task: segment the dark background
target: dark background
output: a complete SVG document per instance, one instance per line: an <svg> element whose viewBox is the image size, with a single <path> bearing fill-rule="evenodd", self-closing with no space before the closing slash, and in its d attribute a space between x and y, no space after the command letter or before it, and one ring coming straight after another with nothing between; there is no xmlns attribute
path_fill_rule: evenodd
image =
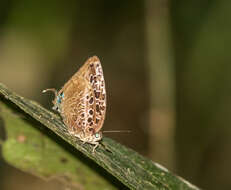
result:
<svg viewBox="0 0 231 190"><path fill-rule="evenodd" d="M231 167L231 116L231 52L231 1L219 0L193 0L185 1L181 0L169 1L160 0L132 1L108 1L104 0L92 1L68 1L58 0L44 1L17 0L11 1L0 1L0 81L21 95L37 101L46 107L51 108L52 95L40 93L43 89L54 87L58 89L75 73L88 57L96 55L100 58L104 71L107 93L107 112L104 130L133 130L130 134L118 133L106 135L134 149L143 155L163 165L184 178L204 189L231 189L230 171ZM24 173L12 167L1 159L0 166L0 189L4 190L19 189L56 189L61 186L55 182L45 182L29 174Z"/></svg>

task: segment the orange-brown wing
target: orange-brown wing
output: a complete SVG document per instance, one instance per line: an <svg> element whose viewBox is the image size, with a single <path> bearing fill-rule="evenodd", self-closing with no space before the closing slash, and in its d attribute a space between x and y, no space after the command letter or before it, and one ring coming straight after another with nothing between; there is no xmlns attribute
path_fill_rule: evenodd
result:
<svg viewBox="0 0 231 190"><path fill-rule="evenodd" d="M98 132L102 127L104 122L106 110L106 95L105 84L102 67L100 62L98 58L95 56L88 59L85 63L79 70L64 86L60 91L64 92L64 98L62 101L62 106L61 114L64 118L64 122L68 127L71 132L78 133L83 130L86 135L90 131L89 135L93 133Z"/></svg>
<svg viewBox="0 0 231 190"><path fill-rule="evenodd" d="M85 111L86 103L83 97L89 90L86 89L87 84L85 80L81 78L77 79L79 80L69 80L69 85L65 88L64 93L64 99L63 97L61 108L62 106L61 113L64 122L68 128L70 132L77 133L83 131L86 126Z"/></svg>

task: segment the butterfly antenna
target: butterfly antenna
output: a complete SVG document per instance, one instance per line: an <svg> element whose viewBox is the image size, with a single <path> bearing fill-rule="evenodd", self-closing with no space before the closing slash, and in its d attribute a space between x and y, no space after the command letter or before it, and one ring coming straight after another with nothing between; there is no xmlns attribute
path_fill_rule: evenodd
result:
<svg viewBox="0 0 231 190"><path fill-rule="evenodd" d="M115 133L113 132L117 133L121 133L119 132L124 133L130 133L132 131L130 130L111 130L107 131L101 131L104 133Z"/></svg>
<svg viewBox="0 0 231 190"><path fill-rule="evenodd" d="M46 93L48 91L52 91L55 95L56 97L58 93L56 89L52 88L49 89L46 89L42 91L42 93Z"/></svg>

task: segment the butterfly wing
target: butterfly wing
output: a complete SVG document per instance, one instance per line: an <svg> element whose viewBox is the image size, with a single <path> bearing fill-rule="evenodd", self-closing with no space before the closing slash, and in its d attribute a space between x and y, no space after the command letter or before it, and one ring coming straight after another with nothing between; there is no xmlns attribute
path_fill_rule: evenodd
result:
<svg viewBox="0 0 231 190"><path fill-rule="evenodd" d="M89 111L93 109L93 113L92 115L94 132L99 132L102 127L104 122L106 110L106 94L104 77L103 73L102 66L98 57L95 56L91 58L86 62L87 72L83 72L83 77L88 81L91 91L91 96L89 100ZM93 99L93 103L91 105L91 103Z"/></svg>
<svg viewBox="0 0 231 190"><path fill-rule="evenodd" d="M61 114L64 119L64 123L67 125L70 132L76 134L83 132L86 136L95 134L97 132L102 128L104 122L106 110L106 95L105 84L102 67L100 62L98 58L95 56L88 59L85 63L79 70L64 86L57 94L64 93L64 97L62 101L61 108Z"/></svg>

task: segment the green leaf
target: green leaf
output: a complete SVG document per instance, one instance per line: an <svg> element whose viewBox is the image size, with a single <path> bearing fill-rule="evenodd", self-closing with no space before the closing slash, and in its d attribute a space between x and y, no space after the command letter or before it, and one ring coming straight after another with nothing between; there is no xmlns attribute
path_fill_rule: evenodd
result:
<svg viewBox="0 0 231 190"><path fill-rule="evenodd" d="M4 85L0 84L1 116L3 117L7 133L7 139L3 144L3 156L8 162L18 168L44 178L57 177L69 182L73 183L74 186L83 187L87 189L105 189L106 187L109 189L124 188L113 179L112 180L108 172L129 188L134 189L199 189L185 180L171 173L164 167L145 158L134 151L108 138L104 137L100 146L96 149L95 153L92 153L93 146L87 143L83 145L81 141L69 134L64 124L59 116L47 110L37 103L33 101L26 99L7 89ZM18 107L22 111L19 115L18 111ZM97 163L101 167L97 167L93 162ZM72 147L65 143L68 142Z"/></svg>
<svg viewBox="0 0 231 190"><path fill-rule="evenodd" d="M3 143L2 150L2 154L5 160L10 164L22 170L33 174L47 180L50 179L56 178L65 182L70 186L77 187L77 189L92 189L97 189L99 190L107 188L113 189L117 189L112 183L99 173L94 165L94 163L77 151L71 146L61 139L48 131L44 131L44 127L38 122L32 121L28 115L23 115L19 113L12 112L7 105L0 102L0 114L3 119L7 137L7 140ZM89 165L94 166L94 168L89 167ZM45 134L49 134L49 136Z"/></svg>

